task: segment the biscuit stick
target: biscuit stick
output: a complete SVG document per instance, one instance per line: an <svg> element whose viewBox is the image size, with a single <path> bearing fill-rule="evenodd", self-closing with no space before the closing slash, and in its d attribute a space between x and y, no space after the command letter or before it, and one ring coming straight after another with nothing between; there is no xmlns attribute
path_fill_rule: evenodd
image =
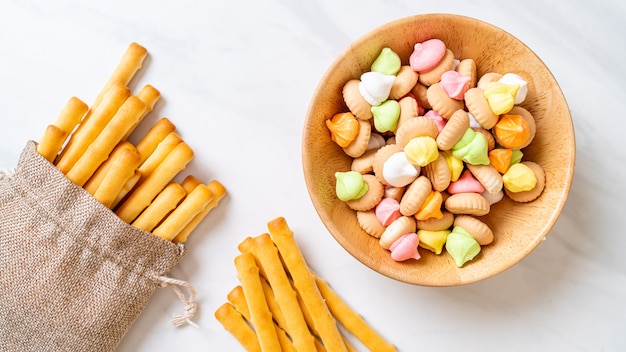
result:
<svg viewBox="0 0 626 352"><path fill-rule="evenodd" d="M76 97L71 97L61 112L54 124L56 126L65 132L66 132L68 137L80 122L82 118L88 110L88 105Z"/></svg>
<svg viewBox="0 0 626 352"><path fill-rule="evenodd" d="M241 315L250 321L250 314L242 286L237 286L232 290L231 290L227 296L229 301ZM265 295L268 306L274 318L274 326L282 351L296 351L288 335L287 334L276 321L272 309L271 305L276 303L269 300L267 295ZM269 287L266 281L261 278L261 282L264 288Z"/></svg>
<svg viewBox="0 0 626 352"><path fill-rule="evenodd" d="M85 117L71 136L66 146L54 164L66 175L89 146L93 142L122 105L130 95L130 90L125 86L119 83L110 87L103 98L101 106L94 110L94 107L87 113L92 115L88 121Z"/></svg>
<svg viewBox="0 0 626 352"><path fill-rule="evenodd" d="M227 192L224 186L217 180L212 180L207 186L209 190L213 196L211 200L206 207L191 220L176 236L173 241L176 243L182 243L186 242L188 237L191 233L208 214L211 210L218 206L219 202L224 198ZM185 183L183 180L183 187L185 187Z"/></svg>
<svg viewBox="0 0 626 352"><path fill-rule="evenodd" d="M381 336L356 312L350 308L334 290L330 287L326 281L316 276L315 279L317 286L332 314L344 327L347 330L360 340L370 351L397 351L396 347L392 344L388 342Z"/></svg>
<svg viewBox="0 0 626 352"><path fill-rule="evenodd" d="M171 132L175 131L176 127L169 119L163 117L156 122L145 135L137 144L136 147L140 155L142 164L153 152L161 141Z"/></svg>
<svg viewBox="0 0 626 352"><path fill-rule="evenodd" d="M127 86L137 72L142 66L144 60L147 55L147 50L137 43L132 42L127 48L116 67L101 91L92 104L91 109L96 109L100 104L104 96L110 87L117 83L121 83L122 85ZM89 118L89 114L86 118Z"/></svg>
<svg viewBox="0 0 626 352"><path fill-rule="evenodd" d="M191 192L183 200L163 221L159 226L152 231L156 235L168 240L173 240L180 231L198 214L206 207L213 197L207 186L200 184Z"/></svg>
<svg viewBox="0 0 626 352"><path fill-rule="evenodd" d="M194 176L192 175L188 175L182 180L181 185L186 192L188 193L190 192L197 186L202 183Z"/></svg>
<svg viewBox="0 0 626 352"><path fill-rule="evenodd" d="M37 146L37 152L45 158L50 162L53 162L56 157L58 153L62 148L64 142L67 136L66 132L55 125L48 125Z"/></svg>
<svg viewBox="0 0 626 352"><path fill-rule="evenodd" d="M315 283L315 280L293 236L293 232L289 228L284 218L280 217L269 222L267 226L288 270L292 277L294 285L301 297L313 321L315 327L326 349L332 351L347 351L347 348L342 338L335 320L324 302L322 297Z"/></svg>
<svg viewBox="0 0 626 352"><path fill-rule="evenodd" d="M170 132L157 146L155 150L150 155L146 160L141 163L139 170L142 174L142 177L148 177L163 161L174 148L179 144L183 142L179 135L174 132Z"/></svg>
<svg viewBox="0 0 626 352"><path fill-rule="evenodd" d="M264 296L262 286L259 275L259 269L256 264L253 255L249 253L243 253L236 257L234 261L236 267L238 279L241 282L244 294L250 313L250 321L255 328L260 345L263 351L280 351L281 349L272 318Z"/></svg>
<svg viewBox="0 0 626 352"><path fill-rule="evenodd" d="M162 190L147 208L130 224L133 226L149 232L153 230L180 202L187 194L180 184L172 182Z"/></svg>
<svg viewBox="0 0 626 352"><path fill-rule="evenodd" d="M145 180L135 187L125 200L117 207L116 214L125 222L130 223L149 205L156 196L180 171L184 170L186 166L193 158L193 152L189 146L183 142L176 146L156 169L152 174L145 178Z"/></svg>
<svg viewBox="0 0 626 352"><path fill-rule="evenodd" d="M106 206L110 208L124 185L134 174L139 162L139 156L137 152L134 148L124 148L116 155L107 171L106 175L94 194L94 197Z"/></svg>
<svg viewBox="0 0 626 352"><path fill-rule="evenodd" d="M122 141L114 148L109 157L96 171L88 181L84 184L83 188L89 192L90 194L94 195L96 191L106 176L109 169L114 160L118 157L122 150L127 149L136 149L131 143L126 141Z"/></svg>
<svg viewBox="0 0 626 352"><path fill-rule="evenodd" d="M232 334L246 351L251 352L260 352L262 351L255 333L245 320L241 313L240 313L229 303L225 303L215 311L215 318L221 323L224 328Z"/></svg>
<svg viewBox="0 0 626 352"><path fill-rule="evenodd" d="M133 176L125 183L120 192L111 206L111 209L114 209L125 197L128 193L130 193L135 186L139 181L141 177L141 173L137 170L136 170Z"/></svg>
<svg viewBox="0 0 626 352"><path fill-rule="evenodd" d="M101 164L106 160L113 149L132 126L141 116L145 112L146 108L145 104L140 100L134 96L130 96L122 105L109 122L74 165L66 175L71 181L80 186L83 186Z"/></svg>
<svg viewBox="0 0 626 352"><path fill-rule="evenodd" d="M146 110L144 113L139 119L130 129L123 138L123 141L127 139L147 114L153 110L154 106L160 97L160 92L155 88L151 85L147 84L135 95L146 105Z"/></svg>
<svg viewBox="0 0 626 352"><path fill-rule="evenodd" d="M274 293L275 298L285 319L286 329L293 341L294 346L299 351L316 351L314 339L309 330L297 300L297 296L291 284L280 259L277 249L268 234L263 234L252 239L251 245L239 245L241 251L251 253L257 260L257 264L268 281Z"/></svg>

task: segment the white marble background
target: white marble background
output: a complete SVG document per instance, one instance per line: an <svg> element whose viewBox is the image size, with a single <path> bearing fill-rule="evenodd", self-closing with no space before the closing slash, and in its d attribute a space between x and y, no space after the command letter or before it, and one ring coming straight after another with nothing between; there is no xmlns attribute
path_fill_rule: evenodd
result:
<svg viewBox="0 0 626 352"><path fill-rule="evenodd" d="M210 216L189 242L190 253L171 274L196 286L200 308L196 320L200 327L173 328L167 323L182 306L170 289L159 289L120 346L118 351L237 351L240 345L214 320L213 313L237 282L233 259L237 253L236 245L245 237L265 233L267 220L283 215L294 230L309 264L382 334L404 351L626 351L626 237L622 221L626 212L625 121L623 115L626 46L623 37L626 32L626 3L620 0L576 1L418 1L414 0L358 1L321 0L303 1L270 0L264 1L44 1L0 0L0 166L13 167L26 140L39 138L46 125L52 122L69 97L75 95L90 103L106 80L129 42L136 41L148 48L150 56L136 83L152 83L164 96L150 119L167 115L198 154L189 170L203 180L220 179L231 193ZM455 13L479 18L502 28L524 41L543 59L558 80L570 106L576 132L577 152L576 171L567 206L545 242L514 268L485 281L456 288L430 288L402 284L372 272L343 251L324 228L310 203L301 171L300 139L306 108L318 81L336 55L362 34L386 22L410 15L433 12Z"/></svg>

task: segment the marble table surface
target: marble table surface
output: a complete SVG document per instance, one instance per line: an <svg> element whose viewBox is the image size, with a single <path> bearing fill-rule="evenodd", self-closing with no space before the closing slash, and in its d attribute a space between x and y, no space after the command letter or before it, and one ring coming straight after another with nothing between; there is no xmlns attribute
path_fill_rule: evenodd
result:
<svg viewBox="0 0 626 352"><path fill-rule="evenodd" d="M626 29L626 3L616 0L528 1L356 1L316 0L300 2L281 0L253 1L41 1L0 1L0 167L13 167L27 140L37 140L71 95L91 103L130 42L136 41L149 49L149 57L133 85L151 83L163 94L150 118L165 116L175 122L181 134L197 153L188 171L203 179L219 179L230 192L188 242L189 254L169 274L194 285L200 307L195 318L198 327L173 328L167 321L183 307L171 289L159 288L119 346L119 351L236 351L242 348L212 315L238 281L232 259L238 254L237 245L243 238L266 232L266 222L278 216L286 217L311 267L386 338L403 351L626 351L626 257L622 251L626 246L620 218L626 213L625 121L618 103L626 100L626 89L618 83L626 80L624 33ZM524 41L548 65L568 100L575 129L577 149L576 171L567 204L548 237L518 265L490 279L459 287L437 288L406 285L371 271L343 250L318 219L306 190L301 163L301 136L306 110L317 83L336 56L350 43L377 26L399 18L422 13L454 13L473 17L492 23Z"/></svg>

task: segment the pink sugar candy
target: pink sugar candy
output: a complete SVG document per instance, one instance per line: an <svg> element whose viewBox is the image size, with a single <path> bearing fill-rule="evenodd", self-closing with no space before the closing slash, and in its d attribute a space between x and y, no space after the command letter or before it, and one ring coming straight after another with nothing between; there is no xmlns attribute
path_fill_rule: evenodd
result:
<svg viewBox="0 0 626 352"><path fill-rule="evenodd" d="M375 209L375 213L377 218L381 224L385 226L389 226L392 222L402 216L400 212L400 206L398 201L392 198L383 198L377 205Z"/></svg>
<svg viewBox="0 0 626 352"><path fill-rule="evenodd" d="M427 113L422 116L429 118L434 121L437 126L439 132L441 132L443 128L446 124L447 120L444 118L434 110L429 110Z"/></svg>
<svg viewBox="0 0 626 352"><path fill-rule="evenodd" d="M418 251L419 238L416 233L409 233L400 237L395 241L392 244L389 249L391 252L391 258L395 261L404 261L410 259L420 259L420 255Z"/></svg>
<svg viewBox="0 0 626 352"><path fill-rule="evenodd" d="M441 79L439 83L440 87L447 93L450 98L457 100L463 100L465 92L469 89L469 82L471 78L468 76L461 75L460 73L450 70L452 71L447 71L442 74Z"/></svg>
<svg viewBox="0 0 626 352"><path fill-rule="evenodd" d="M469 170L465 170L462 174L457 181L451 182L447 190L449 194L466 193L482 193L484 190L484 186L477 180L474 177Z"/></svg>
<svg viewBox="0 0 626 352"><path fill-rule="evenodd" d="M414 49L409 58L409 64L414 71L421 72L426 72L434 68L441 60L444 56L447 50L444 42L438 39L430 39L414 45Z"/></svg>

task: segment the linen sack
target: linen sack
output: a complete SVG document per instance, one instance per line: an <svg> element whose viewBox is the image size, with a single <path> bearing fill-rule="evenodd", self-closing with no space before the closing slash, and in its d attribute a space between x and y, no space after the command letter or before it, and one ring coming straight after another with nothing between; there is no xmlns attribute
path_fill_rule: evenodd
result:
<svg viewBox="0 0 626 352"><path fill-rule="evenodd" d="M128 225L84 190L71 182L55 167L36 152L36 142L29 141L23 151L13 174L0 180L0 351L113 351L141 312L157 287L168 285L167 272L184 256L185 248Z"/></svg>

